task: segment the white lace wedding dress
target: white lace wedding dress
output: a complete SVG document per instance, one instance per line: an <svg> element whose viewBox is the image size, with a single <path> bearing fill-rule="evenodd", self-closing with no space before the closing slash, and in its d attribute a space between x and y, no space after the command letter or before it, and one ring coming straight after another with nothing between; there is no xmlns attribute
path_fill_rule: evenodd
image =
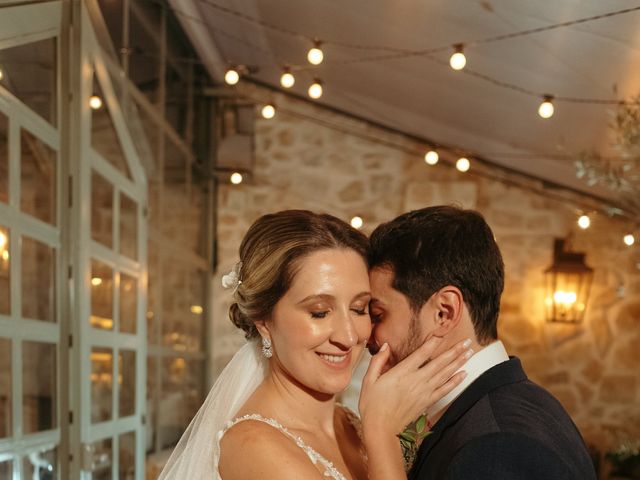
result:
<svg viewBox="0 0 640 480"><path fill-rule="evenodd" d="M335 480L348 480L332 463L311 447L305 443L301 437L293 434L276 420L271 418L266 418L258 414L250 414L236 418L225 425L225 428L218 432L217 437L218 445L225 433L231 428L240 422L249 421L257 421L262 422L276 429L296 443L306 454L314 465L319 465L324 469L323 473L325 477L332 478ZM342 408L345 412L347 418L361 438L361 425L359 419L356 414L349 409L339 404L337 408Z"/></svg>
<svg viewBox="0 0 640 480"><path fill-rule="evenodd" d="M238 423L245 421L260 421L277 429L297 444L306 454L313 463L322 467L324 476L336 480L346 480L345 476L336 469L333 464L309 446L298 436L294 435L277 421L255 414L237 417L237 413L251 395L264 379L268 370L267 360L261 355L261 346L255 341L249 341L239 350L220 375L208 395L205 401L176 446L158 480L222 480L218 470L220 451L220 441L225 432ZM340 405L345 410L347 417L361 438L361 430L359 418L349 409ZM362 455L367 460L363 450Z"/></svg>

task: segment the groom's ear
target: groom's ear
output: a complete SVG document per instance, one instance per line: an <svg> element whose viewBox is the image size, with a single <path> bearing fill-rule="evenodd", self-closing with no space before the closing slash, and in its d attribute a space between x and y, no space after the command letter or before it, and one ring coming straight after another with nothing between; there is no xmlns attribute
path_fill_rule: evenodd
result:
<svg viewBox="0 0 640 480"><path fill-rule="evenodd" d="M433 298L435 310L434 319L435 329L432 333L437 336L444 336L448 334L458 326L462 318L463 304L463 299L461 291L456 286L446 286L435 293Z"/></svg>

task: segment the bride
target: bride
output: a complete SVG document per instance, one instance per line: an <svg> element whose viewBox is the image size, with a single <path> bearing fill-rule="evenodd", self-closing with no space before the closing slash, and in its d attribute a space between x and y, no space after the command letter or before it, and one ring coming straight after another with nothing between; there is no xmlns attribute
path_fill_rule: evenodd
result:
<svg viewBox="0 0 640 480"><path fill-rule="evenodd" d="M230 318L235 325L244 331L247 341L220 375L203 405L178 444L159 479L214 479L235 480L252 478L279 479L355 479L390 480L406 478L398 434L427 408L455 387L464 377L464 372L455 373L465 362L466 346L461 344L430 361L439 340L432 339L390 370L385 367L390 351L385 344L373 358L363 382L359 406L361 420L352 412L336 402L336 396L349 385L353 369L359 361L371 332L371 321L368 310L370 300L366 237L339 219L306 211L291 210L263 216L250 227L240 246L240 261L233 271L223 277L223 286L233 290L234 301L230 309Z"/></svg>

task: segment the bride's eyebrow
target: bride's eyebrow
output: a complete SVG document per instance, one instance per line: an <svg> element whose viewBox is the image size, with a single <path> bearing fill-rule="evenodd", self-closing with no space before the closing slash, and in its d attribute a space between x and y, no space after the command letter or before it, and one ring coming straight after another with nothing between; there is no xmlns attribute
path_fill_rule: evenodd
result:
<svg viewBox="0 0 640 480"><path fill-rule="evenodd" d="M354 297L352 301L358 300L359 299L363 297L371 297L371 293L367 291L363 291L356 295Z"/></svg>
<svg viewBox="0 0 640 480"><path fill-rule="evenodd" d="M316 294L314 295L310 295L306 297L297 303L297 305L300 305L308 302L312 300L317 301L326 301L330 302L335 298L331 295L325 294Z"/></svg>

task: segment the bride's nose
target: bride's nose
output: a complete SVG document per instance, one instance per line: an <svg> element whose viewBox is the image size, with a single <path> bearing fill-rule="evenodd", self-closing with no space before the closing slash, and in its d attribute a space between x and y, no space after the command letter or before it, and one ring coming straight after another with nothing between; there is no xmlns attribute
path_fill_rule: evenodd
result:
<svg viewBox="0 0 640 480"><path fill-rule="evenodd" d="M334 316L333 328L332 330L331 341L347 349L352 347L358 343L358 333L352 317L347 313Z"/></svg>

